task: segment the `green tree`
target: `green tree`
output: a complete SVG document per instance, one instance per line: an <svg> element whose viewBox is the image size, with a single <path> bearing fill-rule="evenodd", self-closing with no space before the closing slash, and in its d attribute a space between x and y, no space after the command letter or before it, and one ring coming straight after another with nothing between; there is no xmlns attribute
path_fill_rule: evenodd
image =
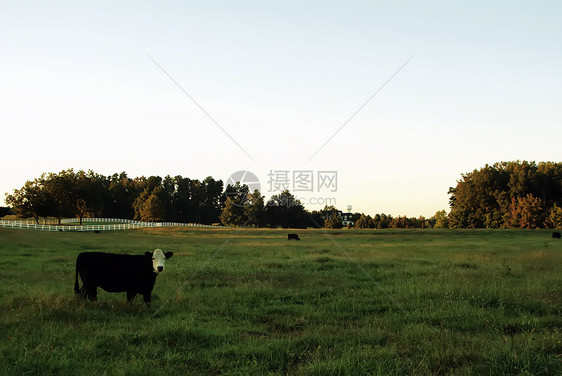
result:
<svg viewBox="0 0 562 376"><path fill-rule="evenodd" d="M143 179L137 178L135 179L129 178L125 172L121 172L120 174L113 174L109 179L107 186L105 210L105 215L110 218L118 218L133 219L135 214L134 209L134 202L143 191L145 183Z"/></svg>
<svg viewBox="0 0 562 376"><path fill-rule="evenodd" d="M430 220L427 219L423 216L419 216L415 221L415 227L424 229L426 228L430 228Z"/></svg>
<svg viewBox="0 0 562 376"><path fill-rule="evenodd" d="M233 197L227 197L225 204L220 217L221 223L227 226L241 226L249 222L248 217L246 213L245 207L242 205L240 200Z"/></svg>
<svg viewBox="0 0 562 376"><path fill-rule="evenodd" d="M202 195L202 201L200 201L199 210L199 219L201 223L211 224L219 221L219 218L221 214L222 208L223 191L224 187L222 180L216 180L209 176L203 180L202 185L203 190Z"/></svg>
<svg viewBox="0 0 562 376"><path fill-rule="evenodd" d="M324 225L324 218L321 211L313 210L312 212L308 213L307 212L308 218L307 227L318 228L322 228Z"/></svg>
<svg viewBox="0 0 562 376"><path fill-rule="evenodd" d="M445 210L441 210L436 212L433 218L434 220L434 228L446 229L449 228L449 221L447 213Z"/></svg>
<svg viewBox="0 0 562 376"><path fill-rule="evenodd" d="M266 224L264 195L263 197L257 189L252 193L248 193L245 203L245 213L250 223L257 227L261 227Z"/></svg>
<svg viewBox="0 0 562 376"><path fill-rule="evenodd" d="M192 180L178 175L173 178L175 187L171 199L171 204L173 216L173 221L178 222L193 222L194 220L195 209L196 205L193 199L192 184Z"/></svg>
<svg viewBox="0 0 562 376"><path fill-rule="evenodd" d="M166 194L162 186L157 186L149 193L143 196L146 198L138 202L137 209L136 219L140 221L151 222L158 222L165 221L167 217L166 206Z"/></svg>
<svg viewBox="0 0 562 376"><path fill-rule="evenodd" d="M0 207L0 218L5 217L3 216L9 215L13 212L12 211L10 207Z"/></svg>
<svg viewBox="0 0 562 376"><path fill-rule="evenodd" d="M77 190L76 175L72 169L64 170L57 174L53 173L48 173L45 182L45 187L48 193L50 201L50 215L51 215L58 219L58 223L61 224L62 218L74 217L77 209L77 202L79 198Z"/></svg>
<svg viewBox="0 0 562 376"><path fill-rule="evenodd" d="M272 196L268 201L265 208L266 221L269 226L274 227L280 226L284 228L305 228L311 221L308 212L306 212L301 202L294 197L288 190L284 190L280 194Z"/></svg>
<svg viewBox="0 0 562 376"><path fill-rule="evenodd" d="M157 176L151 176L146 179L142 178L141 181L144 186L144 190L138 196L133 203L134 215L134 219L141 221L151 222L158 221L165 221L168 217L168 209L171 198L162 185L162 178Z"/></svg>
<svg viewBox="0 0 562 376"><path fill-rule="evenodd" d="M19 217L26 218L33 217L38 225L39 223L39 217L47 217L49 213L49 205L50 199L44 185L44 177L42 177L31 181L27 181L21 189L14 190L13 194L6 196L6 202Z"/></svg>
<svg viewBox="0 0 562 376"><path fill-rule="evenodd" d="M106 190L103 177L96 174L91 170L87 173L81 170L80 170L71 177L72 181L71 184L75 193L74 202L74 214L79 220L81 226L84 217L90 217L101 214L104 206L104 197Z"/></svg>

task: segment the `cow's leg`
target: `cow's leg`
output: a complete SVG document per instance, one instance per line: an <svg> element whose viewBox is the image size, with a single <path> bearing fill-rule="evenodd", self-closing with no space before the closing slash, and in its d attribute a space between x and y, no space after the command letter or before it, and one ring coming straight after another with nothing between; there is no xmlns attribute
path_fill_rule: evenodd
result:
<svg viewBox="0 0 562 376"><path fill-rule="evenodd" d="M97 299L97 287L95 286L91 287L84 287L86 295L90 301L96 301Z"/></svg>
<svg viewBox="0 0 562 376"><path fill-rule="evenodd" d="M136 292L132 291L127 291L127 301L128 303L132 303L135 296L136 296Z"/></svg>
<svg viewBox="0 0 562 376"><path fill-rule="evenodd" d="M151 294L150 292L148 293L143 294L144 300L145 303L147 307L150 307L151 303Z"/></svg>

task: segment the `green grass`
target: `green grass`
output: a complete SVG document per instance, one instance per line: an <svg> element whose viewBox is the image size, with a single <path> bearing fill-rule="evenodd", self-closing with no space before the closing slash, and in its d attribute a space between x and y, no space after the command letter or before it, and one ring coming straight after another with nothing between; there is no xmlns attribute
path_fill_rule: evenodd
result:
<svg viewBox="0 0 562 376"><path fill-rule="evenodd" d="M127 375L211 374L246 375L288 374L303 375L433 375L437 374L510 375L562 375L562 272L562 241L550 238L549 231L342 230L338 231L299 230L300 242L287 242L285 230L162 228L148 229L95 233L51 233L29 230L0 230L0 375L88 375L92 374ZM73 294L75 256L82 251L140 253L157 248L175 251L166 271L156 279L152 309L146 309L140 298L133 304L126 304L125 294L112 294L99 290L97 303L78 301Z"/></svg>

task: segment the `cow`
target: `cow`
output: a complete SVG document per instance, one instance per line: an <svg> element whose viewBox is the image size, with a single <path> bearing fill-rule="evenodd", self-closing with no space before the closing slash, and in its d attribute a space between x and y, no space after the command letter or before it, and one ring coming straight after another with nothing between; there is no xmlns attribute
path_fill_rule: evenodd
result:
<svg viewBox="0 0 562 376"><path fill-rule="evenodd" d="M173 252L164 252L158 248L153 252L147 252L143 255L135 255L115 254L99 252L84 252L79 254L76 261L76 276L74 290L83 300L87 298L91 301L97 300L97 286L108 292L127 292L127 301L131 303L137 293L143 295L145 304L150 308L151 295L157 275L164 270L165 260L172 258ZM79 275L83 285L80 289L78 279Z"/></svg>
<svg viewBox="0 0 562 376"><path fill-rule="evenodd" d="M297 241L301 239L299 238L298 234L288 234L288 239L289 241L295 239L293 240L297 240Z"/></svg>
<svg viewBox="0 0 562 376"><path fill-rule="evenodd" d="M561 236L560 232L553 232L552 234L552 238L555 238L560 239L561 237Z"/></svg>

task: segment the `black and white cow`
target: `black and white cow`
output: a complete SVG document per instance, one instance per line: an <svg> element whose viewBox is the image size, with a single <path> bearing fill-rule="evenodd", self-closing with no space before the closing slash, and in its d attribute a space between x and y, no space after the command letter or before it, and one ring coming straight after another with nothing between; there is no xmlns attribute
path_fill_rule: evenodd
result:
<svg viewBox="0 0 562 376"><path fill-rule="evenodd" d="M127 292L127 301L131 302L137 293L143 295L146 305L150 306L152 292L157 275L164 270L165 261L173 256L173 252L164 252L157 248L153 253L147 252L143 255L134 255L114 254L99 252L83 252L78 255L76 263L76 275L74 291L83 299L87 298L91 301L97 300L97 286L108 292ZM78 279L79 275L83 285L80 289Z"/></svg>
<svg viewBox="0 0 562 376"><path fill-rule="evenodd" d="M288 239L289 241L294 239L295 240L300 240L299 236L297 235L299 234L288 234Z"/></svg>

